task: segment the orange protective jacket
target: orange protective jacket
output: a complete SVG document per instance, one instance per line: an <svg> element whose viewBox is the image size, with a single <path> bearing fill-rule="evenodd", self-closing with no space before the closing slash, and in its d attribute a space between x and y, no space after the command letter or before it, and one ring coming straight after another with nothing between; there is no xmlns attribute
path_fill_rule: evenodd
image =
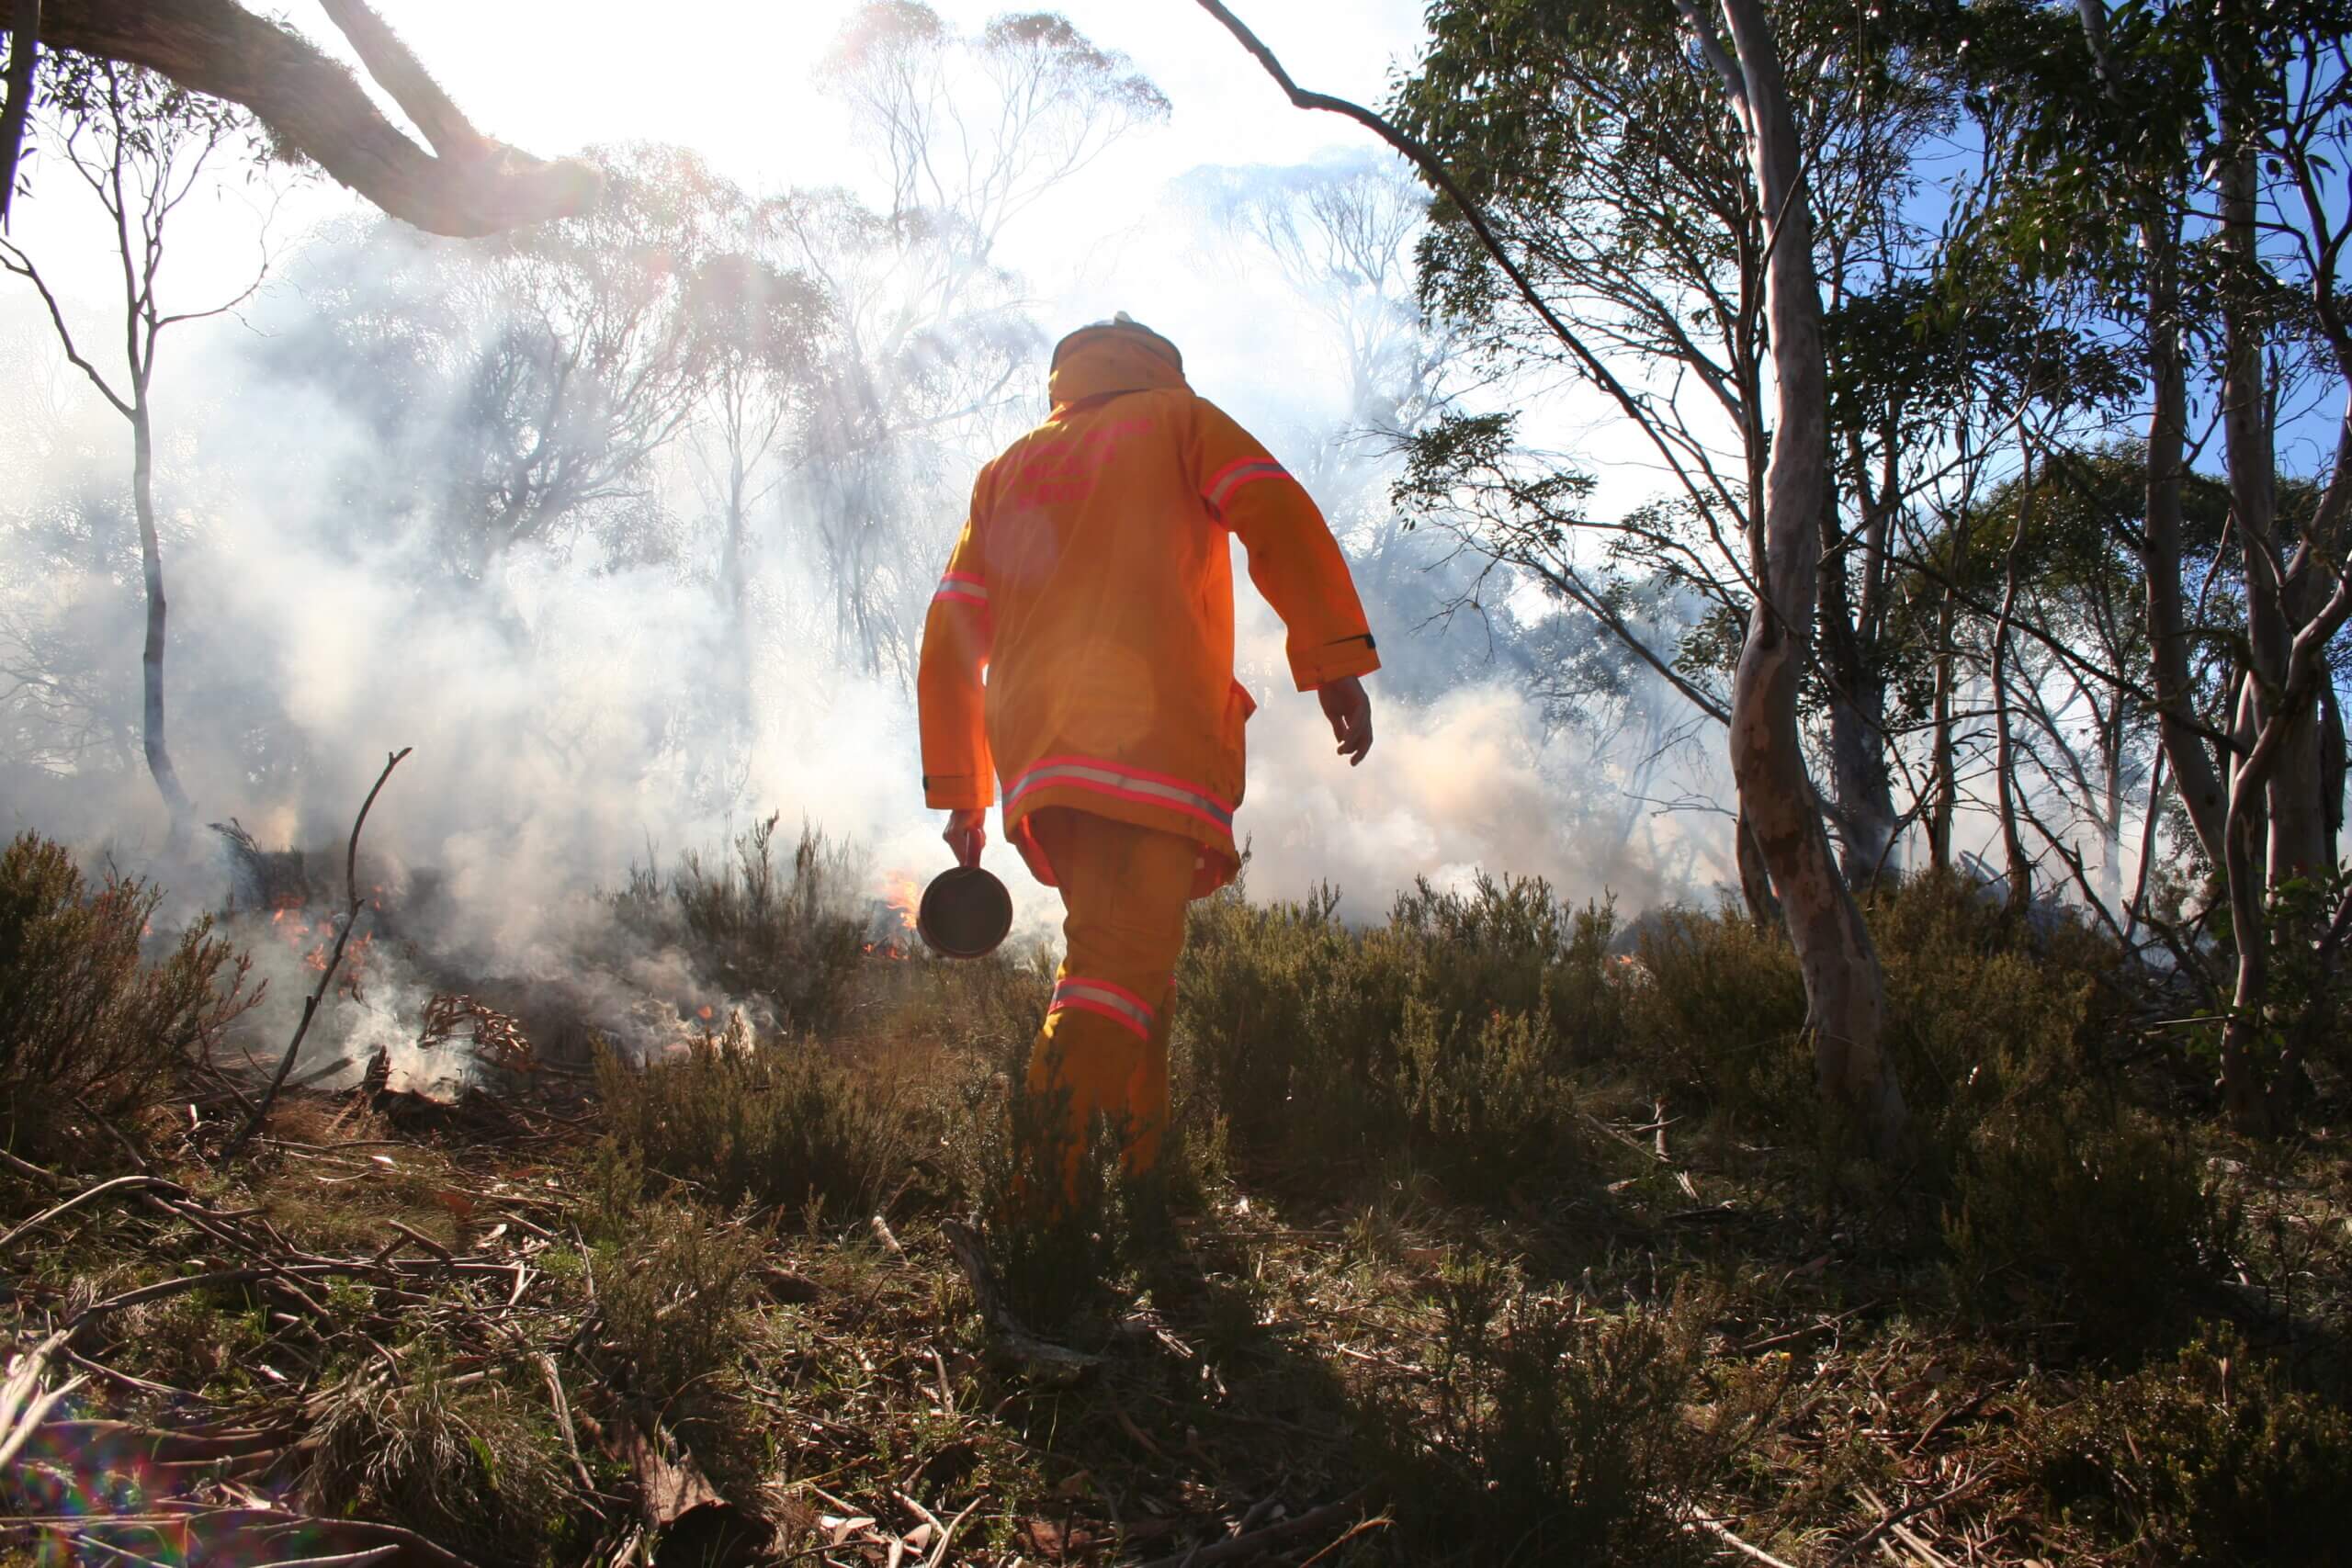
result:
<svg viewBox="0 0 2352 1568"><path fill-rule="evenodd" d="M1139 325L1105 324L1076 332L1057 348L1050 380L1051 415L978 473L969 513L928 613L917 682L926 804L936 808L985 808L1002 782L1004 830L1043 883L1057 880L1026 818L1043 807L1068 807L1193 838L1200 851L1194 897L1231 882L1240 864L1232 825L1244 784L1244 727L1256 703L1233 676L1234 619L1228 535L1241 539L1252 581L1285 624L1290 671L1301 692L1378 669L1376 649L1343 557L1318 509L1294 478L1239 424L1188 387L1174 346Z"/></svg>

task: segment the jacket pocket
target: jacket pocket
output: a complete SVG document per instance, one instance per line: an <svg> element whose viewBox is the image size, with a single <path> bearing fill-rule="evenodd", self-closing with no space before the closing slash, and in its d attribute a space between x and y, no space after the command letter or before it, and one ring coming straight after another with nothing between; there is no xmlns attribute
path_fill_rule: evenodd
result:
<svg viewBox="0 0 2352 1568"><path fill-rule="evenodd" d="M1216 761L1213 788L1230 804L1239 805L1246 778L1246 725L1259 706L1250 693L1237 680L1230 682L1223 717L1220 755Z"/></svg>

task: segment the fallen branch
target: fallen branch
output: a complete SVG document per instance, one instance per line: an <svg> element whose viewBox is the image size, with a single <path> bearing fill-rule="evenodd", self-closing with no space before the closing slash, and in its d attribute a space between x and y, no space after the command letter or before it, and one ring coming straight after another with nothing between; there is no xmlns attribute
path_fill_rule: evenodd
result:
<svg viewBox="0 0 2352 1568"><path fill-rule="evenodd" d="M46 1393L40 1385L51 1358L62 1348L70 1331L59 1331L12 1361L5 1382L0 1382L0 1468L5 1468L40 1426L50 1411L85 1380L78 1376Z"/></svg>
<svg viewBox="0 0 2352 1568"><path fill-rule="evenodd" d="M1743 1540L1719 1522L1703 1518L1694 1518L1687 1522L1686 1529L1702 1531L1713 1537L1725 1547L1770 1568L1793 1568L1792 1564Z"/></svg>
<svg viewBox="0 0 2352 1568"><path fill-rule="evenodd" d="M293 1066L301 1044L339 966L363 906L356 886L356 855L362 829L375 800L396 766L413 748L404 748L391 754L359 810L348 841L346 863L346 888L348 909L325 967L312 994L306 999L301 1018L271 1080L243 1127L223 1151L224 1157L234 1154L260 1128Z"/></svg>
<svg viewBox="0 0 2352 1568"><path fill-rule="evenodd" d="M1984 1483L1980 1476L1965 1482L1939 1495L1920 1499L1889 1512L1873 1526L1825 1562L1822 1568L1837 1568L1854 1561L1889 1532L1896 1529L1910 1517L1942 1506L1979 1488Z"/></svg>
<svg viewBox="0 0 2352 1568"><path fill-rule="evenodd" d="M1272 1526L1229 1537L1218 1542L1143 1563L1142 1568L1205 1568L1211 1564L1246 1560L1278 1545L1340 1521L1358 1509L1364 1495L1360 1492Z"/></svg>
<svg viewBox="0 0 2352 1568"><path fill-rule="evenodd" d="M13 1243L47 1222L110 1191L155 1186L169 1187L174 1185L148 1175L132 1174L114 1179L93 1187L28 1219L0 1236L0 1252L4 1252Z"/></svg>

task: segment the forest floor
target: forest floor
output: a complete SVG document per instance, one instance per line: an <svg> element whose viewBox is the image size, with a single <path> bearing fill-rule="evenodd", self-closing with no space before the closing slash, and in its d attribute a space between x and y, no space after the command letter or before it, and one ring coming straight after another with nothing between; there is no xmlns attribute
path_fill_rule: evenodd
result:
<svg viewBox="0 0 2352 1568"><path fill-rule="evenodd" d="M1040 1240L985 1221L992 1200L970 1128L1001 1102L1008 1055L925 1037L920 994L973 983L933 964L865 961L841 1041L580 1077L553 1070L449 1105L371 1088L288 1093L251 1144L223 1154L242 1111L219 1090L157 1103L123 1126L64 1108L42 1160L0 1153L0 1317L17 1374L0 1396L0 1563L526 1563L1138 1564L1581 1562L1904 1565L2340 1562L2346 1331L2352 1320L2352 1162L2324 1118L2295 1139L2248 1145L2214 1130L2209 1105L2132 1112L2141 1143L2090 1126L2046 1168L2026 1156L1928 1181L1926 1199L1799 1138L1759 1140L1735 1115L1603 1063L1575 1086L1575 1158L1520 1172L1395 1154L1278 1160L1226 1145L1223 1119L1190 1127L1163 1209L1114 1184L1076 1231ZM758 1162L813 1158L805 1201L778 1201L709 1146L720 1126ZM900 1110L872 1179L838 1169L874 1154L856 1122ZM1029 1018L1037 973L1003 971L995 1012ZM2194 1208L2150 1230L2186 1171ZM790 1051L822 1056L819 1077L775 1076ZM2089 1204L2072 1231L2042 1213Z"/></svg>

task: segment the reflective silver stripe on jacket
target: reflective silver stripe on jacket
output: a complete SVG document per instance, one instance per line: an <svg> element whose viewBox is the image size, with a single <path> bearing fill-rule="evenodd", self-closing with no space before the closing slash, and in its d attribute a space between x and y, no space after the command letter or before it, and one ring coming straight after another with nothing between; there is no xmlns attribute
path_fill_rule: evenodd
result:
<svg viewBox="0 0 2352 1568"><path fill-rule="evenodd" d="M1016 780L1006 799L1009 806L1034 788L1055 783L1069 783L1095 786L1123 795L1199 812L1230 830L1233 819L1233 810L1213 797L1159 779L1128 773L1108 764L1079 762L1058 762L1037 766Z"/></svg>
<svg viewBox="0 0 2352 1568"><path fill-rule="evenodd" d="M1056 985L1049 1010L1081 1002L1114 1012L1148 1037L1156 1025L1156 1016L1151 1009L1136 1002L1122 991L1099 983L1080 979L1064 979Z"/></svg>
<svg viewBox="0 0 2352 1568"><path fill-rule="evenodd" d="M1227 498L1238 488L1254 479L1269 478L1288 478L1288 471L1279 462L1267 458L1233 464L1218 475L1206 497L1211 505L1222 509Z"/></svg>
<svg viewBox="0 0 2352 1568"><path fill-rule="evenodd" d="M942 579L933 597L963 597L984 603L989 599L988 588L983 583L961 577L948 576Z"/></svg>

